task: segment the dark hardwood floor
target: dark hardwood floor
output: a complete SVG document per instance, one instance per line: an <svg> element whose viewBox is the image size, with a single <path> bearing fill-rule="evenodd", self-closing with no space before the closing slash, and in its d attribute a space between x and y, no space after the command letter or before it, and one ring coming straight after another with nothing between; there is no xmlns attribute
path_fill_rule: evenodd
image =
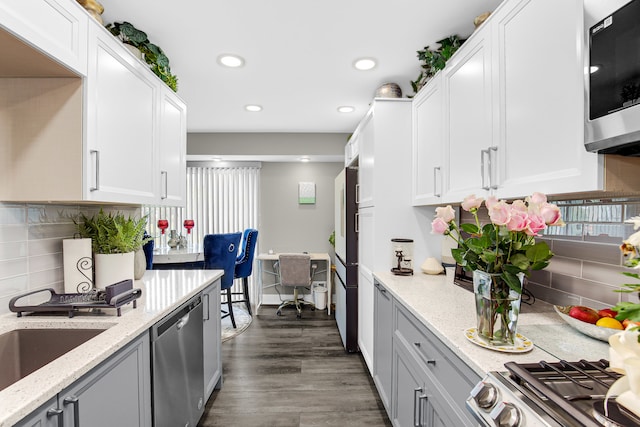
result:
<svg viewBox="0 0 640 427"><path fill-rule="evenodd" d="M327 316L326 312L303 310L302 319L297 319L293 308L284 309L281 318L275 315L276 307L262 307L246 331L222 344L223 370L223 388L212 395L206 406L205 413L200 422L199 427L230 426L391 426L361 354L349 354L344 351L333 315Z"/></svg>

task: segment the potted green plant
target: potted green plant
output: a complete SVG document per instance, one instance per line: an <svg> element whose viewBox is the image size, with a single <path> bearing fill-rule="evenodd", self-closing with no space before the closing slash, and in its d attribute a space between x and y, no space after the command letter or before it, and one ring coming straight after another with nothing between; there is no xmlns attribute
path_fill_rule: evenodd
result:
<svg viewBox="0 0 640 427"><path fill-rule="evenodd" d="M146 63L150 66L151 70L175 92L177 92L177 86L178 78L171 71L168 58L160 47L154 44L149 41L146 33L136 28L130 22L114 22L105 26L113 35L117 37L124 43L135 47L139 49Z"/></svg>
<svg viewBox="0 0 640 427"><path fill-rule="evenodd" d="M416 80L411 82L412 88L416 94L437 71L444 69L446 63L459 48L467 39L462 39L457 35L453 35L436 42L441 46L436 49L430 49L428 45L422 50L417 51L418 59L424 63L421 65L422 71Z"/></svg>
<svg viewBox="0 0 640 427"><path fill-rule="evenodd" d="M146 216L138 219L126 217L121 213L111 213L107 214L101 209L98 214L91 217L81 214L77 223L79 235L84 238L91 238L94 258L95 287L99 289L122 280L135 278L135 252L141 250L143 245L152 238L144 236L146 221Z"/></svg>

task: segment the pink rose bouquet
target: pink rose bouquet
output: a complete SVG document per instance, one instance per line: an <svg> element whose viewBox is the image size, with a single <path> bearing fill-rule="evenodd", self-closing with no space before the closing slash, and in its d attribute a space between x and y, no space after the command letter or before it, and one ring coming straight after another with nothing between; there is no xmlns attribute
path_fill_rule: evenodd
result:
<svg viewBox="0 0 640 427"><path fill-rule="evenodd" d="M454 209L450 206L436 208L436 216L432 223L432 233L448 235L458 242L458 248L452 250L452 257L467 271L479 270L491 274L499 274L512 290L521 293L521 273L528 276L531 270L538 270L546 268L553 254L545 242L535 242L535 237L548 227L564 225L559 208L555 205L547 202L547 197L541 193L535 193L523 200L516 200L510 203L492 196L485 200L472 195L465 198L461 205L462 209L471 213L475 219L475 223L456 224ZM483 202L486 206L491 222L482 226L478 217L478 211ZM469 237L463 237L463 231Z"/></svg>

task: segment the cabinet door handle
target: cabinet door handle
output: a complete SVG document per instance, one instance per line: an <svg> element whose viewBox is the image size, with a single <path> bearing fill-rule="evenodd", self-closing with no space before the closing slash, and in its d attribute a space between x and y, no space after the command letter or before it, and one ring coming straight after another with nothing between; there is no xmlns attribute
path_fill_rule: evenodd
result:
<svg viewBox="0 0 640 427"><path fill-rule="evenodd" d="M422 393L423 389L420 387L414 389L414 393L413 412L413 426L416 427L421 427L420 424L420 420L416 418L416 407L418 406L418 402L417 397L419 393ZM418 417L419 419L421 411L418 407Z"/></svg>
<svg viewBox="0 0 640 427"><path fill-rule="evenodd" d="M359 221L360 215L359 213L355 213L355 232L358 233L360 232Z"/></svg>
<svg viewBox="0 0 640 427"><path fill-rule="evenodd" d="M207 294L203 294L203 297L206 297L207 302L206 303L206 318L204 318L204 321L209 321L210 319L210 296L207 292Z"/></svg>
<svg viewBox="0 0 640 427"><path fill-rule="evenodd" d="M168 172L166 171L161 171L161 184L163 188L163 192L161 196L161 199L167 199L168 195Z"/></svg>
<svg viewBox="0 0 640 427"><path fill-rule="evenodd" d="M481 156L481 161L480 165L481 171L481 188L485 190L489 190L490 186L485 185L485 152L488 156L490 150L486 149L482 149L484 150L480 150Z"/></svg>
<svg viewBox="0 0 640 427"><path fill-rule="evenodd" d="M54 408L50 408L52 409L48 409L46 414L47 418L57 417L58 423L57 421L58 427L64 427L63 413L63 409Z"/></svg>
<svg viewBox="0 0 640 427"><path fill-rule="evenodd" d="M497 152L498 148L499 147L493 146L492 146L487 149L488 158L489 184L490 189L497 189L498 185L494 183L494 176L497 172L495 171L497 162L494 162L493 156L491 152L493 151Z"/></svg>
<svg viewBox="0 0 640 427"><path fill-rule="evenodd" d="M100 175L99 171L100 167L100 154L99 150L90 150L90 155L95 155L95 164L94 168L95 172L94 176L95 180L95 186L89 188L89 191L97 191L100 189L100 185L99 181Z"/></svg>
<svg viewBox="0 0 640 427"><path fill-rule="evenodd" d="M438 193L437 178L438 173L439 171L441 176L441 168L442 167L438 166L433 168L433 192L435 197L441 197L441 191L439 192ZM441 184L440 189L442 189L442 181L441 179Z"/></svg>
<svg viewBox="0 0 640 427"><path fill-rule="evenodd" d="M355 189L355 201L357 204L360 203L360 184L356 184Z"/></svg>
<svg viewBox="0 0 640 427"><path fill-rule="evenodd" d="M424 417L423 407L428 401L428 397L426 394L422 394L424 395L419 396L418 407L418 418L419 426L421 427L425 424L423 419ZM431 423L427 423L427 425L432 425Z"/></svg>
<svg viewBox="0 0 640 427"><path fill-rule="evenodd" d="M79 399L75 396L69 396L64 398L63 403L65 406L70 404L73 405L74 423L74 427L79 427L80 424L79 419L80 418L79 413Z"/></svg>

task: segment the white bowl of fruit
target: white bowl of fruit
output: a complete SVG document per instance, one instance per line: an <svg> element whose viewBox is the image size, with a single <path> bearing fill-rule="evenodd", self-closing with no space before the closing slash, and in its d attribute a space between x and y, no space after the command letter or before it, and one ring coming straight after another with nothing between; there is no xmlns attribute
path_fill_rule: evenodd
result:
<svg viewBox="0 0 640 427"><path fill-rule="evenodd" d="M563 320L575 329L586 335L599 340L607 342L610 336L626 328L630 321L627 319L620 321L616 319L617 312L609 308L598 310L584 306L554 306L554 309ZM630 322L635 324L637 322Z"/></svg>

